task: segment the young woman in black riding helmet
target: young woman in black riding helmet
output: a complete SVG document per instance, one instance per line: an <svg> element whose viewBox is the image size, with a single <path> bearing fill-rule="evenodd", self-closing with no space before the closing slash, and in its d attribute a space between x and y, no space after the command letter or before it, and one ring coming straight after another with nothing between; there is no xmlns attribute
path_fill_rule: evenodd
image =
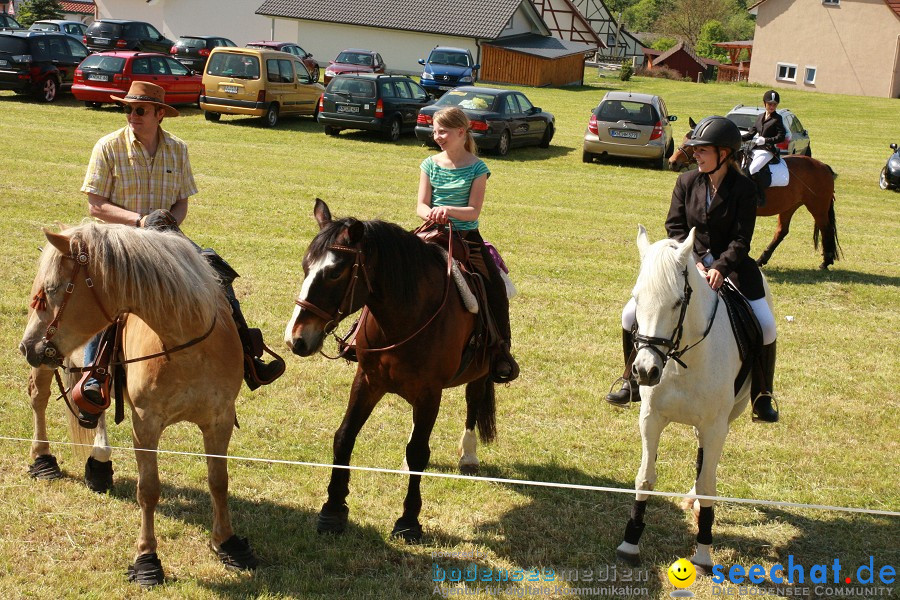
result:
<svg viewBox="0 0 900 600"><path fill-rule="evenodd" d="M756 192L753 184L739 170L734 158L741 145L741 135L736 125L724 117L710 116L699 122L686 145L693 146L698 169L681 174L676 183L666 224L668 236L680 242L685 241L692 227L696 229L694 250L699 258L697 267L705 276L713 290L719 290L726 276L748 300L763 330L762 364L765 382L764 389L754 390L754 415L760 420L775 423L779 414L772 404L772 389L776 351L776 334L774 317L766 301L762 275L756 263L749 255L756 217ZM633 350L632 328L635 322L635 304L632 298L622 312L623 349L627 363ZM640 399L637 383L632 377L627 377L622 389L607 396L609 403L622 406Z"/></svg>
<svg viewBox="0 0 900 600"><path fill-rule="evenodd" d="M750 176L757 185L759 196L759 206L763 206L765 202L764 190L771 183L771 177L762 169L774 158L780 155L776 144L784 141L786 137L786 130L782 118L776 111L781 98L775 90L768 90L763 97L765 111L758 116L756 122L742 137L742 141L753 140L752 158L748 170Z"/></svg>

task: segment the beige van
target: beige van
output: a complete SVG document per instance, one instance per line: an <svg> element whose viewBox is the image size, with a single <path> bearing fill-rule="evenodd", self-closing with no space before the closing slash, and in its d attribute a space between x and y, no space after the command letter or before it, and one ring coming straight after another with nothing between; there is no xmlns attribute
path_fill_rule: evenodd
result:
<svg viewBox="0 0 900 600"><path fill-rule="evenodd" d="M282 115L312 115L315 119L318 109L318 101L324 90L323 86L314 82L303 63L295 56L279 51L255 48L217 47L211 51L202 76L203 90L198 100L207 120L218 121L223 114L262 116L265 126L274 127Z"/></svg>

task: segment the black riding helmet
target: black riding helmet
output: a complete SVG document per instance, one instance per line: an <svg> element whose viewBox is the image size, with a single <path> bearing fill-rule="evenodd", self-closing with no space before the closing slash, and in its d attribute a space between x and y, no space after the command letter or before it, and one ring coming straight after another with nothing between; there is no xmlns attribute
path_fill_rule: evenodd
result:
<svg viewBox="0 0 900 600"><path fill-rule="evenodd" d="M774 90L770 90L765 92L763 96L763 103L772 102L779 104L780 102L780 95Z"/></svg>
<svg viewBox="0 0 900 600"><path fill-rule="evenodd" d="M722 116L710 116L703 119L695 126L691 135L691 139L685 142L686 146L712 145L738 152L741 147L742 139L740 131L732 121Z"/></svg>

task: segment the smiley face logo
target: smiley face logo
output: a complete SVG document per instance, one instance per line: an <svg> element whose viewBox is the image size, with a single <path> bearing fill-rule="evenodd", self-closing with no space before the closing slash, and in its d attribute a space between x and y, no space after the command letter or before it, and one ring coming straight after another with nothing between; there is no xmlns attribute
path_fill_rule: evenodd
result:
<svg viewBox="0 0 900 600"><path fill-rule="evenodd" d="M668 569L668 578L671 584L677 588L686 588L693 584L696 578L696 570L693 564L688 560L683 558L674 562Z"/></svg>

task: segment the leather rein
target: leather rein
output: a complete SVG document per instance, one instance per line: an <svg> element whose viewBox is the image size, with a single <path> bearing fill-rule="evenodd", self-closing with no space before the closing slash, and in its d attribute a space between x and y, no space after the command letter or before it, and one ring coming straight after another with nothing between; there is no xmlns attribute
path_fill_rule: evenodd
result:
<svg viewBox="0 0 900 600"><path fill-rule="evenodd" d="M334 333L337 326L342 319L353 310L353 302L360 269L363 274L368 291L372 295L373 289L365 262L365 255L362 250L341 245L332 245L327 248L334 251L353 253L355 257L351 275L341 301L333 314L327 312L307 300L295 299L295 304L327 321L323 329L326 336L331 334L338 343L338 347L349 348L353 342L348 340L352 336L354 340L359 328L353 329L343 338ZM446 304L451 283L451 273L453 257L452 246L452 225L448 223L449 234L447 272L447 279L440 306L425 323L410 335L401 341L385 347L375 348L355 349L364 352L381 352L395 349L410 341L426 329L443 310ZM330 360L335 360L343 357L345 350L334 356L329 356L320 349L320 354ZM364 319L369 312L368 306L364 306L358 324L361 325ZM433 222L429 221L418 228L416 232L426 229Z"/></svg>
<svg viewBox="0 0 900 600"><path fill-rule="evenodd" d="M688 267L684 268L683 275L685 283L684 288L684 296L678 321L672 334L669 338L647 336L637 332L637 323L633 334L634 344L636 352L646 348L657 354L662 359L663 369L670 358L687 370L687 365L681 360L681 356L694 347L698 345L708 336L714 323L720 301L717 293L713 313L700 340L680 350L683 333L683 327L687 309L692 295L692 289L688 280ZM660 350L659 346L665 347L666 351Z"/></svg>

